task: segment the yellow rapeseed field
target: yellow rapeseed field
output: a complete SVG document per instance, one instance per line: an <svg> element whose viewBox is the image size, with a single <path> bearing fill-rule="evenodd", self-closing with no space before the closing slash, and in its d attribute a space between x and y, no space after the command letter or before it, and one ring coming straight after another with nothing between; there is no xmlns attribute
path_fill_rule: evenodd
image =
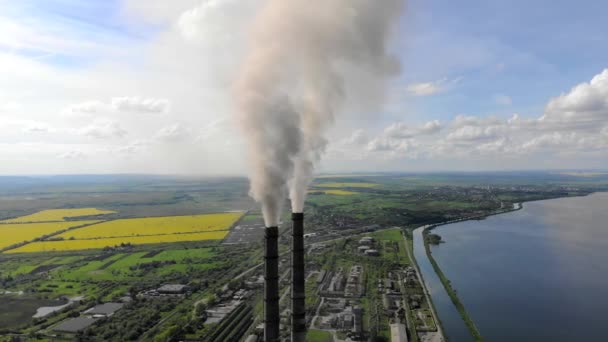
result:
<svg viewBox="0 0 608 342"><path fill-rule="evenodd" d="M6 251L6 253L50 252L55 251L80 250L87 249L100 249L106 247L113 247L122 243L141 244L165 243L191 241L210 240L222 240L228 233L227 229L223 231L218 231L195 233L158 235L146 236L138 236L114 238L106 238L83 240L40 241L31 243L18 248Z"/></svg>
<svg viewBox="0 0 608 342"><path fill-rule="evenodd" d="M369 188L377 186L378 184L373 183L357 182L329 182L325 183L322 183L314 184L315 187L324 188Z"/></svg>
<svg viewBox="0 0 608 342"><path fill-rule="evenodd" d="M236 212L238 213L223 213L187 216L179 216L157 217L124 219L102 222L102 223L81 229L71 231L58 235L66 240L71 238L78 239L87 239L131 236L154 235L181 233L206 232L213 231L228 230L244 213Z"/></svg>
<svg viewBox="0 0 608 342"><path fill-rule="evenodd" d="M69 222L36 223L12 224L0 224L0 249L19 243L26 241L30 241L36 238L56 232L65 229L82 225L95 223L99 221L73 221Z"/></svg>
<svg viewBox="0 0 608 342"><path fill-rule="evenodd" d="M5 223L16 223L39 222L64 221L64 218L70 218L84 216L107 214L116 213L113 211L101 210L94 208L77 208L75 209L56 209L44 210L33 214L15 218L6 220L0 222Z"/></svg>

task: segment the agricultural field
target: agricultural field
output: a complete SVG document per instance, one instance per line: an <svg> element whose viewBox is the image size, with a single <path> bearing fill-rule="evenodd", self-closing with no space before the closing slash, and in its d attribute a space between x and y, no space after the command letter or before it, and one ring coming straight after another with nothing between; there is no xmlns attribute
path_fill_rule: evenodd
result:
<svg viewBox="0 0 608 342"><path fill-rule="evenodd" d="M335 189L337 190L327 190L323 192L326 194L331 195L348 196L357 194L357 192L349 191L345 190L341 190Z"/></svg>
<svg viewBox="0 0 608 342"><path fill-rule="evenodd" d="M35 241L7 251L5 253L52 252L94 249L102 249L106 247L114 247L127 244L134 245L168 243L190 241L223 240L229 232L229 229L243 216L245 212L233 212L199 215L137 218L106 221L77 221L13 224L0 224L0 249L8 247L26 241L31 241L54 233L61 232L48 240ZM71 229L62 233L64 229L84 226L77 229Z"/></svg>
<svg viewBox="0 0 608 342"><path fill-rule="evenodd" d="M314 184L315 187L326 188L372 188L377 186L380 184L365 182L321 182L323 183L318 183Z"/></svg>
<svg viewBox="0 0 608 342"><path fill-rule="evenodd" d="M2 249L10 246L39 238L51 234L70 228L92 224L99 221L71 221L69 222L30 223L14 224L0 224L0 249Z"/></svg>
<svg viewBox="0 0 608 342"><path fill-rule="evenodd" d="M115 211L106 210L102 210L94 208L77 208L73 209L57 209L43 210L30 215L23 216L11 219L0 221L0 223L22 223L45 222L65 221L66 218L72 218L86 216L102 215L115 213Z"/></svg>
<svg viewBox="0 0 608 342"><path fill-rule="evenodd" d="M70 231L57 236L66 239L89 239L159 235L223 231L230 229L232 226L244 213L222 213L201 215L181 216L153 217L113 220L94 225L81 229ZM219 234L208 236L221 236Z"/></svg>
<svg viewBox="0 0 608 342"><path fill-rule="evenodd" d="M77 240L44 241L40 241L27 244L18 248L9 250L3 253L19 253L42 252L49 252L93 249L101 249L107 247L114 247L123 244L130 244L134 245L147 244L169 243L191 241L218 240L222 240L229 232L227 229L222 231L216 231L193 233L178 233L158 235L140 236L130 236L111 238L101 238Z"/></svg>

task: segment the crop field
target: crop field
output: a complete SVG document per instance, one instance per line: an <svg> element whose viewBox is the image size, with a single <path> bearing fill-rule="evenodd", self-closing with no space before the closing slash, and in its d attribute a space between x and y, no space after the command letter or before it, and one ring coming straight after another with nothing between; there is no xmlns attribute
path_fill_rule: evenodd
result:
<svg viewBox="0 0 608 342"><path fill-rule="evenodd" d="M186 273L192 269L200 270L212 268L216 266L216 262L210 260L218 255L210 248L193 248L185 250L164 250L157 254L148 252L124 253L119 253L105 258L89 261L76 267L67 268L56 273L55 277L59 282L64 281L68 282L93 280L97 281L122 279L123 280L134 279L138 277L153 276L162 276L171 273ZM151 269L147 269L145 266L153 263L165 263L160 267Z"/></svg>
<svg viewBox="0 0 608 342"><path fill-rule="evenodd" d="M228 230L244 213L220 213L213 214L185 216L152 217L144 218L124 219L109 221L81 229L70 231L57 236L66 239L90 239L124 237L137 237L155 235L163 235L189 233L216 232ZM206 238L202 240L222 238L224 235L218 234L200 235L214 237L212 238ZM173 237L177 241L189 241L181 238Z"/></svg>
<svg viewBox="0 0 608 342"><path fill-rule="evenodd" d="M375 183L361 182L325 182L321 183L317 183L313 185L316 187L325 188L370 188L378 186L379 185Z"/></svg>
<svg viewBox="0 0 608 342"><path fill-rule="evenodd" d="M32 223L16 224L0 224L0 249L16 244L31 240L69 228L95 223L99 221L73 221L69 222Z"/></svg>
<svg viewBox="0 0 608 342"><path fill-rule="evenodd" d="M101 210L94 208L78 208L76 209L53 209L40 211L33 214L6 220L0 221L2 223L20 223L43 222L65 221L65 218L71 218L85 216L99 215L116 213L113 211L105 210Z"/></svg>
<svg viewBox="0 0 608 342"><path fill-rule="evenodd" d="M77 240L43 241L33 242L15 249L9 250L3 253L19 253L42 252L94 249L101 249L105 247L111 247L118 246L122 244L151 244L211 240L221 240L229 233L227 229L222 231L216 231L192 233L179 233L158 235L140 236L130 236L111 238L104 238Z"/></svg>
<svg viewBox="0 0 608 342"><path fill-rule="evenodd" d="M328 190L324 191L325 194L332 195L346 196L355 195L357 194L357 192L335 189L337 190Z"/></svg>

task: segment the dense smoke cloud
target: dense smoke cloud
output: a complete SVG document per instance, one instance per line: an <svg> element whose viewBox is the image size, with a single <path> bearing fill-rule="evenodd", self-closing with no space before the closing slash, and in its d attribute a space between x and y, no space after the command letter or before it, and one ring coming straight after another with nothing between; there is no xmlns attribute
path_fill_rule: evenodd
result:
<svg viewBox="0 0 608 342"><path fill-rule="evenodd" d="M377 94L383 91L383 81L399 71L398 61L386 51L390 33L402 10L403 0L326 0L318 3L305 0L268 0L256 17L247 56L236 81L234 94L237 106L237 119L242 127L249 149L251 189L251 195L262 204L266 226L278 225L282 202L289 192L294 212L302 212L307 188L313 177L314 168L321 157L327 143L325 136L337 113L349 98L349 89L358 94L369 94L370 101L378 100ZM353 85L351 79L365 80Z"/></svg>

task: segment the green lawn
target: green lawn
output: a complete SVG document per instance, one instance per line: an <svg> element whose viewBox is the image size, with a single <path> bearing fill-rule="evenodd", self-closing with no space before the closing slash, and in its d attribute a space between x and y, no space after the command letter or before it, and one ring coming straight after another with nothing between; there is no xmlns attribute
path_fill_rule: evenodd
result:
<svg viewBox="0 0 608 342"><path fill-rule="evenodd" d="M401 229L400 228L396 228L394 229L386 230L374 233L373 236L376 240L381 240L398 242L403 241L403 237L401 233Z"/></svg>
<svg viewBox="0 0 608 342"><path fill-rule="evenodd" d="M307 333L306 337L306 341L311 342L333 342L333 338L331 333L326 331L311 329Z"/></svg>

